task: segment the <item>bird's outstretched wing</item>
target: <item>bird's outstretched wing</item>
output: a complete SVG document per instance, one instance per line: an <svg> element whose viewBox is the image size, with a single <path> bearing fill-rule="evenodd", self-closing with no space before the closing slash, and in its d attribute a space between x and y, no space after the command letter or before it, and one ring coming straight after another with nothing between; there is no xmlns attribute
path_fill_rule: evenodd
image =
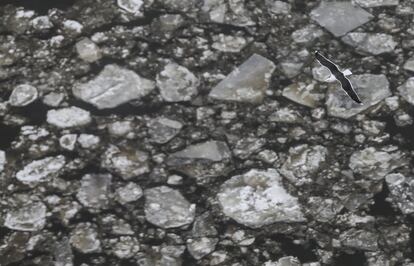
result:
<svg viewBox="0 0 414 266"><path fill-rule="evenodd" d="M336 75L337 80L340 82L343 89L348 95L348 96L356 102L358 103L362 103L362 102L357 94L353 88L351 82L347 79L349 78L345 77L342 73L338 75Z"/></svg>
<svg viewBox="0 0 414 266"><path fill-rule="evenodd" d="M315 53L315 57L322 65L326 67L330 70L331 74L335 74L335 73L339 72L337 65L336 65L332 62L322 55L317 51Z"/></svg>

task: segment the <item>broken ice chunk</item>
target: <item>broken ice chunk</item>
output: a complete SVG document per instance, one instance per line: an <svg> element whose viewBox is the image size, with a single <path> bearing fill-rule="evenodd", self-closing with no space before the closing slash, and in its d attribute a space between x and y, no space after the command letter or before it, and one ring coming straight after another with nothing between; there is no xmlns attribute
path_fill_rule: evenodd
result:
<svg viewBox="0 0 414 266"><path fill-rule="evenodd" d="M372 7L391 6L398 6L399 4L399 0L352 0L357 4L361 6L362 7L370 8Z"/></svg>
<svg viewBox="0 0 414 266"><path fill-rule="evenodd" d="M319 101L323 98L322 94L316 92L315 87L315 83L311 82L313 83L307 84L302 82L298 82L290 85L284 88L282 94L285 97L293 101L303 105L306 106L313 108L317 107Z"/></svg>
<svg viewBox="0 0 414 266"><path fill-rule="evenodd" d="M230 217L239 223L253 228L257 228L277 222L301 222L305 221L298 199L288 193L282 184L282 178L279 174L276 169L261 170L253 169L242 175L235 176L223 183L217 196L219 202L225 215Z"/></svg>
<svg viewBox="0 0 414 266"><path fill-rule="evenodd" d="M373 16L360 7L354 5L349 1L327 1L323 0L318 7L312 10L310 15L312 19L316 21L323 27L330 31L333 35L337 36L341 36L371 20Z"/></svg>
<svg viewBox="0 0 414 266"><path fill-rule="evenodd" d="M265 92L268 88L272 74L275 68L275 66L273 62L258 54L254 54L241 65L230 73L229 75L211 90L209 96L214 99L232 101L243 102L258 103L262 102L265 95Z"/></svg>
<svg viewBox="0 0 414 266"><path fill-rule="evenodd" d="M87 62L91 63L96 61L100 59L102 56L101 52L98 46L88 38L83 38L83 39L76 43L76 49L78 54L81 59Z"/></svg>
<svg viewBox="0 0 414 266"><path fill-rule="evenodd" d="M13 89L12 93L9 99L10 105L18 107L21 107L26 106L35 101L38 97L38 92L36 88L28 84L21 84Z"/></svg>
<svg viewBox="0 0 414 266"><path fill-rule="evenodd" d="M182 66L175 63L168 63L164 68L157 76L156 81L157 85L160 90L160 94L165 101L170 102L190 101L198 92L199 81L197 77L191 72L186 68Z"/></svg>
<svg viewBox="0 0 414 266"><path fill-rule="evenodd" d="M297 185L301 185L305 183L309 183L313 181L312 177L318 172L327 159L328 151L326 147L319 145L311 146L304 144L293 147L289 149L289 155L286 161L282 167L280 173L292 182Z"/></svg>
<svg viewBox="0 0 414 266"><path fill-rule="evenodd" d="M414 105L414 77L412 77L408 79L402 85L397 88L397 89L404 100L405 100L412 105Z"/></svg>
<svg viewBox="0 0 414 266"><path fill-rule="evenodd" d="M405 154L399 151L391 152L384 151L375 149L374 147L368 147L362 150L354 152L351 156L349 162L349 166L353 172L360 174L367 178L374 180L380 180L386 176L389 173L395 169L401 167L407 163L407 159L405 158Z"/></svg>
<svg viewBox="0 0 414 266"><path fill-rule="evenodd" d="M160 186L144 190L145 198L145 216L147 221L162 228L173 228L187 225L193 222L195 215L195 204L190 204L182 195L179 191L170 188L166 186Z"/></svg>
<svg viewBox="0 0 414 266"><path fill-rule="evenodd" d="M170 155L167 160L167 164L174 169L197 179L198 182L204 182L209 180L210 178L225 174L232 169L231 160L231 153L226 143L219 141L210 141L189 146L183 150Z"/></svg>
<svg viewBox="0 0 414 266"><path fill-rule="evenodd" d="M394 51L397 44L392 35L381 33L374 33L356 32L352 32L342 37L342 41L351 46L356 48L356 50L365 53L369 53L375 55Z"/></svg>
<svg viewBox="0 0 414 266"><path fill-rule="evenodd" d="M349 118L367 109L372 106L377 104L384 99L392 95L389 87L389 83L385 75L381 74L380 75L368 74L363 74L361 75L353 75L349 77L349 79L353 85L361 99L363 104L361 105L354 102L341 88L339 84L335 83L329 88L326 99L326 104L329 115L341 118Z"/></svg>
<svg viewBox="0 0 414 266"><path fill-rule="evenodd" d="M83 126L89 124L92 120L90 112L74 106L65 108L57 109L52 109L47 112L47 122L50 124L55 126L59 128L68 128L72 127Z"/></svg>
<svg viewBox="0 0 414 266"><path fill-rule="evenodd" d="M413 213L414 213L414 203L412 199L414 198L414 179L411 177L406 177L399 173L394 173L386 176L385 178L388 188L390 192L390 196L389 197L394 204L400 209L402 213L407 215Z"/></svg>
<svg viewBox="0 0 414 266"><path fill-rule="evenodd" d="M6 215L4 223L4 226L8 228L13 230L24 231L37 231L43 229L46 223L46 206L41 202L34 202L26 204L19 208L15 210L9 211Z"/></svg>
<svg viewBox="0 0 414 266"><path fill-rule="evenodd" d="M33 161L25 166L22 170L18 171L16 175L16 178L23 183L32 187L41 182L47 181L56 176L57 176L66 163L66 159L63 155L59 155L55 157L48 157L38 160Z"/></svg>
<svg viewBox="0 0 414 266"><path fill-rule="evenodd" d="M151 141L157 143L162 144L166 143L176 136L179 132L181 129L183 125L178 121L173 120L163 117L159 117L148 122L148 128L149 128L148 132L151 137Z"/></svg>
<svg viewBox="0 0 414 266"><path fill-rule="evenodd" d="M81 182L81 186L78 191L77 196L78 200L85 206L89 208L95 209L99 209L106 208L109 202L108 193L110 188L112 177L110 174L88 174L83 176Z"/></svg>
<svg viewBox="0 0 414 266"><path fill-rule="evenodd" d="M112 65L106 65L102 71L93 79L85 83L75 85L72 89L74 96L93 105L99 109L114 108L129 101L142 98L151 92L156 87L153 81L143 78L138 75L133 71L119 67L119 66L111 64Z"/></svg>
<svg viewBox="0 0 414 266"><path fill-rule="evenodd" d="M76 227L71 233L70 242L72 245L74 247L82 253L92 253L101 251L101 243L98 237L98 233L95 226L88 222L89 223L79 223Z"/></svg>

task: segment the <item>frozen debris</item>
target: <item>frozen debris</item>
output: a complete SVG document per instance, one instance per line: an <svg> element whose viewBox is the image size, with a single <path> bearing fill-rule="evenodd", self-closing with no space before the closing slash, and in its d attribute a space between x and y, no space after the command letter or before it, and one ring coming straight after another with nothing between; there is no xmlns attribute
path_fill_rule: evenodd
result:
<svg viewBox="0 0 414 266"><path fill-rule="evenodd" d="M317 221L321 222L325 222L325 223L333 220L336 216L342 209L344 207L341 203L340 201L333 199L329 198L315 197L310 197L308 200L308 211L314 216Z"/></svg>
<svg viewBox="0 0 414 266"><path fill-rule="evenodd" d="M406 177L399 173L394 173L386 176L385 179L390 193L389 197L394 204L400 209L402 213L406 215L414 213L414 203L412 200L414 197L414 179L411 177Z"/></svg>
<svg viewBox="0 0 414 266"><path fill-rule="evenodd" d="M213 220L210 214L207 212L200 216L195 219L192 230L192 238L187 240L187 248L192 256L196 259L200 259L214 251L215 247L218 242L217 236L218 232L214 226Z"/></svg>
<svg viewBox="0 0 414 266"><path fill-rule="evenodd" d="M57 107L61 104L65 97L65 95L64 93L52 92L48 94L44 96L43 96L42 100L44 104L53 107Z"/></svg>
<svg viewBox="0 0 414 266"><path fill-rule="evenodd" d="M362 105L355 103L342 89L339 84L336 83L328 89L326 104L329 116L332 116L347 119L377 104L384 99L392 95L389 87L389 83L385 75L381 74L380 75L368 74L363 74L361 75L351 75L349 78L353 86L356 90L362 101Z"/></svg>
<svg viewBox="0 0 414 266"><path fill-rule="evenodd" d="M109 134L113 136L120 137L126 136L132 131L133 131L134 126L132 122L130 121L115 121L115 122L108 124L108 130Z"/></svg>
<svg viewBox="0 0 414 266"><path fill-rule="evenodd" d="M81 223L77 224L76 228L71 232L70 237L70 241L71 245L79 251L79 252L87 254L88 253L95 253L101 251L101 243L98 237L98 233L96 229L92 224L88 222L89 223Z"/></svg>
<svg viewBox="0 0 414 266"><path fill-rule="evenodd" d="M74 265L73 262L74 258L72 250L70 244L68 237L64 237L61 241L56 241L52 247L55 266L69 266Z"/></svg>
<svg viewBox="0 0 414 266"><path fill-rule="evenodd" d="M87 125L92 122L92 120L90 112L82 109L78 107L73 106L59 109L52 109L47 112L47 122L50 124L59 128L65 128L78 127Z"/></svg>
<svg viewBox="0 0 414 266"><path fill-rule="evenodd" d="M117 0L117 2L118 6L129 13L131 13L135 15L142 15L141 8L143 6L144 2L143 0Z"/></svg>
<svg viewBox="0 0 414 266"><path fill-rule="evenodd" d="M148 133L150 137L150 141L160 144L162 144L166 143L175 137L180 131L183 126L183 124L178 121L169 119L165 117L159 117L149 121L147 124L148 128Z"/></svg>
<svg viewBox="0 0 414 266"><path fill-rule="evenodd" d="M150 38L155 40L156 41L165 42L171 39L178 28L180 28L185 22L184 17L178 14L165 14L154 20L151 25L151 31Z"/></svg>
<svg viewBox="0 0 414 266"><path fill-rule="evenodd" d="M302 28L295 31L291 34L292 39L297 43L307 43L311 42L320 37L323 35L323 31L319 28L313 24L309 24Z"/></svg>
<svg viewBox="0 0 414 266"><path fill-rule="evenodd" d="M409 58L405 63L403 67L404 69L409 71L414 72L414 56L413 56Z"/></svg>
<svg viewBox="0 0 414 266"><path fill-rule="evenodd" d="M361 7L370 8L374 7L391 6L398 6L399 4L399 0L352 0L357 4L361 6Z"/></svg>
<svg viewBox="0 0 414 266"><path fill-rule="evenodd" d="M227 6L225 2L222 0L204 0L203 3L201 10L205 15L206 16L208 21L219 23L224 23L227 10Z"/></svg>
<svg viewBox="0 0 414 266"><path fill-rule="evenodd" d="M90 134L80 134L77 139L77 144L78 142L80 146L85 149L91 149L97 147L100 142L100 138L101 137Z"/></svg>
<svg viewBox="0 0 414 266"><path fill-rule="evenodd" d="M167 184L172 185L178 185L182 184L183 180L183 177L178 175L172 175L168 177Z"/></svg>
<svg viewBox="0 0 414 266"><path fill-rule="evenodd" d="M210 178L225 174L231 170L231 153L226 143L219 141L208 141L206 142L189 146L183 150L174 153L169 156L166 163L171 167L181 172L197 179L197 181L202 183Z"/></svg>
<svg viewBox="0 0 414 266"><path fill-rule="evenodd" d="M412 105L414 105L414 77L410 77L412 78L407 79L404 84L400 85L397 89L404 100L405 100Z"/></svg>
<svg viewBox="0 0 414 266"><path fill-rule="evenodd" d="M117 189L115 193L117 201L122 204L133 202L137 200L142 197L143 193L143 192L140 186L132 182L130 182L124 186Z"/></svg>
<svg viewBox="0 0 414 266"><path fill-rule="evenodd" d="M301 82L297 82L299 83L294 83L284 88L282 94L285 97L295 102L308 107L313 108L317 107L318 104L321 99L323 99L324 95L315 91L315 83L313 83L313 82L309 84Z"/></svg>
<svg viewBox="0 0 414 266"><path fill-rule="evenodd" d="M393 52L398 43L394 39L392 35L381 33L352 32L342 37L342 41L347 44L355 48L363 53L367 53L371 54L376 55L389 52Z"/></svg>
<svg viewBox="0 0 414 266"><path fill-rule="evenodd" d="M104 168L116 174L121 176L123 179L127 180L132 178L149 172L150 170L148 160L148 154L142 151L136 149L132 147L126 146L119 147L112 145L110 145L102 156L101 165Z"/></svg>
<svg viewBox="0 0 414 266"><path fill-rule="evenodd" d="M193 225L192 232L192 236L196 238L199 237L216 237L218 234L218 232L214 225L214 221L210 213L206 212L196 218Z"/></svg>
<svg viewBox="0 0 414 266"><path fill-rule="evenodd" d="M272 150L271 150L266 149L261 151L257 154L256 158L268 164L274 164L279 158L276 152Z"/></svg>
<svg viewBox="0 0 414 266"><path fill-rule="evenodd" d="M233 242L234 243L239 246L249 246L253 244L255 240L255 237L248 233L244 230L237 230L237 231L230 233L230 237Z"/></svg>
<svg viewBox="0 0 414 266"><path fill-rule="evenodd" d="M121 236L120 238L115 240L117 242L113 243L115 241L111 240L108 241L110 241L112 246L113 246L112 251L115 256L121 259L125 259L132 258L140 249L139 242L137 238L129 236Z"/></svg>
<svg viewBox="0 0 414 266"><path fill-rule="evenodd" d="M396 125L399 127L403 127L411 125L413 122L413 118L407 113L401 110L398 110L394 115L393 117Z"/></svg>
<svg viewBox="0 0 414 266"><path fill-rule="evenodd" d="M339 236L340 241L342 245L343 246L349 248L360 250L371 251L377 251L378 249L378 234L367 231L354 229L350 229Z"/></svg>
<svg viewBox="0 0 414 266"><path fill-rule="evenodd" d="M53 28L54 25L53 24L50 20L48 16L38 16L31 20L30 23L34 30L38 32L46 32Z"/></svg>
<svg viewBox="0 0 414 266"><path fill-rule="evenodd" d="M73 94L78 98L93 105L99 109L114 108L129 101L142 98L151 92L156 87L153 81L143 78L138 75L133 71L111 64L105 66L98 76L91 80L85 83L75 85L72 89Z"/></svg>
<svg viewBox="0 0 414 266"><path fill-rule="evenodd" d="M234 148L233 149L233 154L237 157L242 159L246 159L253 154L259 151L266 144L266 140L262 138L257 138L249 137L247 138L243 138L237 141Z"/></svg>
<svg viewBox="0 0 414 266"><path fill-rule="evenodd" d="M215 247L218 242L218 238L214 238L202 237L201 238L193 239L188 239L187 242L187 248L189 252L194 258L198 260L213 252L215 249Z"/></svg>
<svg viewBox="0 0 414 266"><path fill-rule="evenodd" d="M179 191L170 188L166 186L160 186L144 190L145 200L145 216L147 221L157 226L165 229L179 227L192 223L195 216L195 204L190 204L182 195Z"/></svg>
<svg viewBox="0 0 414 266"><path fill-rule="evenodd" d="M270 115L269 117L269 121L272 122L292 123L297 123L301 121L302 119L300 113L295 110L291 109L288 107L283 107L278 110Z"/></svg>
<svg viewBox="0 0 414 266"><path fill-rule="evenodd" d="M37 231L41 230L45 227L46 223L46 213L47 209L45 205L41 202L32 202L24 205L20 207L15 210L9 211L6 215L4 222L4 226L8 228L13 230L24 231Z"/></svg>
<svg viewBox="0 0 414 266"><path fill-rule="evenodd" d="M282 178L275 169L261 170L253 169L242 175L235 176L223 183L217 197L225 215L233 219L242 224L253 228L257 228L277 222L301 222L305 221L297 198L289 194L282 185Z"/></svg>
<svg viewBox="0 0 414 266"><path fill-rule="evenodd" d="M197 77L191 72L186 68L173 62L169 62L164 68L156 77L156 82L157 86L160 90L160 94L165 101L170 102L190 101L194 96L198 94L198 87L200 83Z"/></svg>
<svg viewBox="0 0 414 266"><path fill-rule="evenodd" d="M107 207L109 202L109 197L110 188L112 180L112 176L109 174L87 174L82 177L80 189L76 195L80 203L85 206L89 208L96 209L103 209Z"/></svg>
<svg viewBox="0 0 414 266"><path fill-rule="evenodd" d="M280 61L280 65L283 72L288 78L292 78L296 76L301 73L303 67L305 62L308 61L309 54L309 50L304 49L303 50L293 53L290 54L284 58Z"/></svg>
<svg viewBox="0 0 414 266"><path fill-rule="evenodd" d="M275 69L275 66L273 62L258 54L254 54L241 65L234 70L223 80L211 90L209 96L214 99L219 100L223 100L241 102L259 103L263 101L265 94L265 92L268 88L272 74Z"/></svg>
<svg viewBox="0 0 414 266"><path fill-rule="evenodd" d="M311 11L310 17L334 35L338 37L343 35L352 30L364 24L373 18L373 16L358 6L354 5L349 1L322 1L319 6Z"/></svg>
<svg viewBox="0 0 414 266"><path fill-rule="evenodd" d="M63 155L59 155L55 157L48 157L38 160L33 161L25 166L24 168L16 173L16 178L21 182L32 187L41 182L49 181L53 178L57 176L65 165L67 161Z"/></svg>
<svg viewBox="0 0 414 266"><path fill-rule="evenodd" d="M227 252L222 250L220 250L212 253L209 257L210 258L209 265L215 266L216 265L223 265L222 263L226 262L229 258L229 256Z"/></svg>
<svg viewBox="0 0 414 266"><path fill-rule="evenodd" d="M271 14L279 15L280 14L289 14L291 10L291 6L289 3L281 1L270 0L266 0L265 3L268 10Z"/></svg>
<svg viewBox="0 0 414 266"><path fill-rule="evenodd" d="M354 152L351 156L349 162L349 166L351 170L355 173L363 175L365 178L369 178L373 180L380 180L393 170L402 166L407 163L407 159L405 158L405 154L399 151L389 152L381 150L378 150L373 147L368 147L362 150Z"/></svg>
<svg viewBox="0 0 414 266"><path fill-rule="evenodd" d="M100 50L98 46L92 41L88 38L84 38L82 39L76 43L76 49L78 54L81 59L87 62L91 63L101 59L102 55Z"/></svg>
<svg viewBox="0 0 414 266"><path fill-rule="evenodd" d="M262 265L265 266L300 266L302 265L299 260L295 257L291 256L281 257L277 262L271 261L267 261Z"/></svg>
<svg viewBox="0 0 414 266"><path fill-rule="evenodd" d="M81 34L83 30L83 25L77 21L73 20L65 20L63 23L63 30L69 34L72 35L76 36Z"/></svg>
<svg viewBox="0 0 414 266"><path fill-rule="evenodd" d="M289 149L289 155L287 159L280 170L280 173L284 176L289 180L297 185L302 185L306 183L310 183L314 182L313 177L316 173L320 172L322 165L326 162L328 154L328 149L320 145L310 146L306 144L302 144Z"/></svg>
<svg viewBox="0 0 414 266"><path fill-rule="evenodd" d="M62 148L71 151L73 151L75 147L76 142L78 137L77 134L65 134L59 139L59 143Z"/></svg>
<svg viewBox="0 0 414 266"><path fill-rule="evenodd" d="M362 127L364 131L367 135L371 135L373 136L378 135L383 132L386 126L386 123L384 122L373 120L366 120L362 122Z"/></svg>
<svg viewBox="0 0 414 266"><path fill-rule="evenodd" d="M10 97L9 100L10 105L17 107L21 107L26 106L35 101L38 97L38 92L36 88L28 84L21 84L14 88Z"/></svg>
<svg viewBox="0 0 414 266"><path fill-rule="evenodd" d="M321 82L328 82L327 80L331 75L329 69L321 65L319 65L317 66L312 68L312 72L313 78ZM335 80L331 81L334 82L338 82Z"/></svg>
<svg viewBox="0 0 414 266"><path fill-rule="evenodd" d="M0 174L2 173L7 162L6 155L5 151L1 150L0 151Z"/></svg>
<svg viewBox="0 0 414 266"><path fill-rule="evenodd" d="M76 201L68 201L70 202L65 202L57 207L56 207L54 211L57 211L59 219L61 220L64 225L69 225L71 219L81 210L82 206Z"/></svg>
<svg viewBox="0 0 414 266"><path fill-rule="evenodd" d="M213 38L214 43L212 44L212 48L224 52L237 53L241 51L247 44L247 43L246 39L242 37L229 35L225 35L221 33L222 34L214 35Z"/></svg>

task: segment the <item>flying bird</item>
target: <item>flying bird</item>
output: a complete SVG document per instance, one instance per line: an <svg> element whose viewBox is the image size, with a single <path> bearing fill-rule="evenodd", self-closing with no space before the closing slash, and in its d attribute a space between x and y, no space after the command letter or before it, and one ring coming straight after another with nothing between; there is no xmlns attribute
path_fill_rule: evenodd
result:
<svg viewBox="0 0 414 266"><path fill-rule="evenodd" d="M352 74L350 70L346 70L343 72L340 71L337 65L332 62L322 55L317 51L315 51L315 57L319 62L322 65L327 68L328 68L331 73L331 77L327 79L332 81L332 78L338 80L341 84L342 89L346 92L349 97L357 103L361 104L362 102L357 94L353 88L351 83L347 77L345 76Z"/></svg>

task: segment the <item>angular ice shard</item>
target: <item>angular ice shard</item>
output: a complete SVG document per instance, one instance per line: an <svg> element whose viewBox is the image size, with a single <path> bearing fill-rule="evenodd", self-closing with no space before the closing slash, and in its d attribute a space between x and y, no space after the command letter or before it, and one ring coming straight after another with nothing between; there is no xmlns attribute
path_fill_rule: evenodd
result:
<svg viewBox="0 0 414 266"><path fill-rule="evenodd" d="M46 223L46 213L47 209L45 205L41 202L36 202L32 203L29 203L15 210L8 212L5 217L4 226L8 228L13 230L26 231L37 231L43 229Z"/></svg>
<svg viewBox="0 0 414 266"><path fill-rule="evenodd" d="M175 63L168 63L164 68L157 76L156 81L157 86L160 90L160 94L165 101L170 102L190 101L198 92L199 81L197 77L191 72L186 68L182 66Z"/></svg>
<svg viewBox="0 0 414 266"><path fill-rule="evenodd" d="M356 32L352 32L342 37L342 41L347 44L355 48L359 51L363 53L367 53L375 55L394 51L394 50L398 43L394 39L392 35L381 33L374 33Z"/></svg>
<svg viewBox="0 0 414 266"><path fill-rule="evenodd" d="M220 204L225 215L233 219L242 224L253 228L257 228L277 222L301 222L305 221L298 199L288 193L282 184L282 178L276 169L261 170L253 169L242 175L235 176L223 183L217 197Z"/></svg>
<svg viewBox="0 0 414 266"><path fill-rule="evenodd" d="M165 229L183 226L193 222L195 215L195 204L190 204L182 195L179 191L170 188L166 186L160 186L144 190L145 200L145 216L147 221L157 226Z"/></svg>
<svg viewBox="0 0 414 266"><path fill-rule="evenodd" d="M365 178L369 178L373 180L379 180L385 177L389 173L395 169L404 165L408 163L408 161L405 157L405 154L399 151L391 152L380 150L378 150L373 147L368 147L362 150L354 152L351 156L349 160L349 166L351 170L355 173L363 175Z"/></svg>
<svg viewBox="0 0 414 266"><path fill-rule="evenodd" d="M250 58L237 68L231 72L228 76L212 89L209 95L212 99L240 102L261 103L265 95L265 92L268 88L272 74L275 68L275 66L273 62L262 56L254 53Z"/></svg>
<svg viewBox="0 0 414 266"><path fill-rule="evenodd" d="M349 118L367 109L372 106L377 104L384 99L392 95L389 87L389 83L385 75L381 74L380 75L368 74L363 74L361 75L351 75L349 78L354 88L360 97L363 104L357 104L348 96L338 83L333 83L328 91L326 99L326 104L329 116L332 116L342 118Z"/></svg>
<svg viewBox="0 0 414 266"><path fill-rule="evenodd" d="M397 89L402 97L409 103L412 105L414 105L414 77L410 77L412 78L407 79L405 83L398 87Z"/></svg>
<svg viewBox="0 0 414 266"><path fill-rule="evenodd" d="M392 6L398 6L399 4L399 0L354 0L355 2L356 3L362 7L370 8L373 7Z"/></svg>
<svg viewBox="0 0 414 266"><path fill-rule="evenodd" d="M85 83L75 85L72 89L73 94L78 98L95 106L99 109L114 108L120 105L128 102L132 100L138 99L150 93L155 87L155 85L153 81L143 78L138 75L133 71L119 67L119 66L113 64L109 65L106 65L97 77Z"/></svg>
<svg viewBox="0 0 414 266"><path fill-rule="evenodd" d="M372 15L363 9L357 6L352 4L351 1L327 1L323 0L319 6L311 11L311 18L319 23L323 27L330 31L333 35L337 36L341 36L354 29L362 25L372 19L374 17Z"/></svg>

